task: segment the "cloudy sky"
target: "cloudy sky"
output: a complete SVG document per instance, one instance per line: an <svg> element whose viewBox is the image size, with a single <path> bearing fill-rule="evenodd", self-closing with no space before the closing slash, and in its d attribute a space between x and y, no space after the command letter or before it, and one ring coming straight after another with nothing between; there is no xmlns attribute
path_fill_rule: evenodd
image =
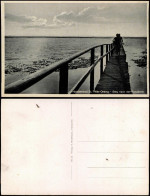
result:
<svg viewBox="0 0 150 196"><path fill-rule="evenodd" d="M82 3L58 3L5 3L5 35L18 35L23 36L27 35L34 36L113 36L117 33L121 33L122 36L146 36L147 28L147 7L146 3L100 3Z"/></svg>

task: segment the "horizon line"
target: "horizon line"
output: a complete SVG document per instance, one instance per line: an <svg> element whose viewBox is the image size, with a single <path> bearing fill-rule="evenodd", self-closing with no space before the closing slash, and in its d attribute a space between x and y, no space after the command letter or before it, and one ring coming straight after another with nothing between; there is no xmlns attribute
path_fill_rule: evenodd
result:
<svg viewBox="0 0 150 196"><path fill-rule="evenodd" d="M38 37L43 38L41 37L45 38L43 37L52 38L112 38L116 36L46 36L40 35L42 36L27 35L19 36L21 35L5 35L6 38L13 37L28 37L35 38L33 37L38 38ZM147 36L123 36L121 37L136 38L147 38Z"/></svg>

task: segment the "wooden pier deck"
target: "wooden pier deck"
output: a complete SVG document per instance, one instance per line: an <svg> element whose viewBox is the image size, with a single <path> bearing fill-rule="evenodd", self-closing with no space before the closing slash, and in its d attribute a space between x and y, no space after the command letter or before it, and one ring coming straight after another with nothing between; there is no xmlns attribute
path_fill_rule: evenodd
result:
<svg viewBox="0 0 150 196"><path fill-rule="evenodd" d="M126 61L126 55L123 47L122 47L120 52L120 56L118 56L115 50L113 51L112 55L106 65L106 67L97 85L96 86L95 91L96 93L105 94L108 92L113 94L124 93L130 94L131 92L130 84L129 79L128 64Z"/></svg>

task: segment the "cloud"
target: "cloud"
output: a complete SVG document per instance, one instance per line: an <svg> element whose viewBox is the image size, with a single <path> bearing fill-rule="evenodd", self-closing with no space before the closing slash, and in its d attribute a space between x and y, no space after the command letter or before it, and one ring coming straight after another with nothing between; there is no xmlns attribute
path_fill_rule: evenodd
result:
<svg viewBox="0 0 150 196"><path fill-rule="evenodd" d="M24 24L31 24L39 26L45 25L47 23L47 19L42 18L38 18L34 16L19 16L10 14L6 14L5 19L10 21L13 22Z"/></svg>
<svg viewBox="0 0 150 196"><path fill-rule="evenodd" d="M138 21L146 22L144 14L143 16L144 6L141 10L141 7L136 5L130 5L130 8L129 6L125 4L126 5L115 4L115 6L113 5L100 5L97 7L89 7L85 8L78 12L72 12L74 11L67 12L63 12L53 17L53 19L52 23L49 23L46 18L38 18L35 16L19 16L10 14L6 14L5 18L10 21L22 24L23 29L24 28L32 28L51 29L65 27L71 27L76 25L77 24L99 24L104 23L108 24L113 23L131 23L140 22Z"/></svg>
<svg viewBox="0 0 150 196"><path fill-rule="evenodd" d="M77 23L93 23L93 24L101 22L106 22L107 20L106 18L100 15L101 10L105 9L105 7L88 7L86 8L85 8L78 13L74 13L73 11L66 13L68 12L63 12L60 14L54 17L54 21L62 23L60 22L68 22L66 21Z"/></svg>
<svg viewBox="0 0 150 196"><path fill-rule="evenodd" d="M5 19L13 22L24 23L30 22L33 20L31 18L23 16L18 16L11 14L6 14Z"/></svg>
<svg viewBox="0 0 150 196"><path fill-rule="evenodd" d="M89 7L85 8L79 12L78 13L72 12L74 11L68 12L63 12L55 17L54 20L60 22L68 22L66 21L77 23L84 23L88 24L88 23L92 24L109 23L133 23L141 21L143 22L146 21L144 13L147 13L144 11L145 7L146 6L134 4L130 5L126 4L121 5L119 4L112 5L100 5L97 7Z"/></svg>
<svg viewBox="0 0 150 196"><path fill-rule="evenodd" d="M68 22L63 21L55 20L55 18L54 16L53 23L49 24L47 21L47 19L43 18L38 18L35 16L19 16L11 14L6 14L5 19L8 20L12 22L21 23L23 28L46 28L44 29L49 28L56 28L69 26L73 26L74 24L75 23L68 21Z"/></svg>
<svg viewBox="0 0 150 196"><path fill-rule="evenodd" d="M46 24L38 24L24 25L23 28L35 28L50 29L54 29L62 27L65 27L74 26L74 23L70 23L72 22L68 23L64 23L56 24L58 23Z"/></svg>
<svg viewBox="0 0 150 196"><path fill-rule="evenodd" d="M77 13L74 13L73 11L66 13L68 12L63 12L53 17L53 23L48 23L47 19L43 18L38 18L35 16L19 16L11 14L6 14L5 19L10 21L12 22L21 23L23 28L42 28L47 29L45 28L50 28L55 29L53 28L68 27L74 26L78 23L93 23L106 22L106 19L103 17L99 17L99 11L103 9L104 9L104 7L98 8L90 7L88 7L84 9Z"/></svg>

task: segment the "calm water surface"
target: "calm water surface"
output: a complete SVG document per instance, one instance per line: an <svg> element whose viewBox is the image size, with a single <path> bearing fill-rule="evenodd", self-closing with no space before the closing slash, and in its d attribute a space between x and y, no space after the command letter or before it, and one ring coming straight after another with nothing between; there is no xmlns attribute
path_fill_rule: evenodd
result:
<svg viewBox="0 0 150 196"><path fill-rule="evenodd" d="M5 56L6 82L5 80L6 85L30 74L32 70L31 68L36 67L37 70L42 69L45 65L45 61L47 64L47 66L51 66L51 64L55 62L70 56L79 51L95 45L107 44L112 42L113 38L27 38L21 37L23 38L6 38L5 43ZM129 67L131 90L134 92L138 91L142 91L146 94L147 84L147 66L140 67L133 60L137 60L143 56L143 52L146 51L146 46L147 38L123 38L124 42L124 46L127 56L126 62L127 60ZM23 93L58 93L59 81L59 72L55 72L49 76L48 76L41 81L24 91ZM69 70L69 88L70 90L73 86L87 70L89 68L79 68L75 69ZM89 76L84 83L80 90L87 91L89 90ZM99 66L97 66L95 72L95 86L99 79ZM90 53L82 56L85 58L90 58ZM99 55L100 51L98 48L96 51L96 55ZM14 71L14 67L18 69L17 71ZM39 65L38 63L42 63Z"/></svg>

